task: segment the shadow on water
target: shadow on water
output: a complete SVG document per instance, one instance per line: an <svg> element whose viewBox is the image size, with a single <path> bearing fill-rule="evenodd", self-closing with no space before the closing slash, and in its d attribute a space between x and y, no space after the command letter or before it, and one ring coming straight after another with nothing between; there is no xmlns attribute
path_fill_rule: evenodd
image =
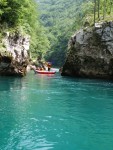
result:
<svg viewBox="0 0 113 150"><path fill-rule="evenodd" d="M20 77L12 77L4 76L0 76L0 91L9 91L13 89L21 89L22 85L22 78Z"/></svg>
<svg viewBox="0 0 113 150"><path fill-rule="evenodd" d="M102 86L100 87L105 87L109 85L111 87L112 86L113 88L113 81L111 80L97 79L86 78L74 77L66 76L62 76L62 79L67 80L70 82L73 82L85 84L91 84L96 86L97 85Z"/></svg>

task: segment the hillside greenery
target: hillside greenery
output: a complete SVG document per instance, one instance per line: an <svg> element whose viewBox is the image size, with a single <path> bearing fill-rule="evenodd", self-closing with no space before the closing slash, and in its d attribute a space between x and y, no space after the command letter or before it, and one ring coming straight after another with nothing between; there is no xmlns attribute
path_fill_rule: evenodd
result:
<svg viewBox="0 0 113 150"><path fill-rule="evenodd" d="M83 27L83 28L87 26L94 26L95 23L100 21L104 21L113 20L113 1L111 0L0 0L0 48L1 46L1 42L3 31L8 31L13 32L18 31L24 34L28 34L32 37L31 38L30 50L33 58L37 58L39 56L47 61L49 61L53 62L53 65L58 66L62 66L65 60L66 53L68 45L68 42L71 36L78 30Z"/></svg>
<svg viewBox="0 0 113 150"><path fill-rule="evenodd" d="M37 55L41 53L42 55L46 53L45 52L49 47L49 40L48 40L46 35L45 28L41 25L39 17L38 7L36 2L34 1L36 0L0 0L0 36L2 39L2 32L7 31L7 30L11 32L19 31L20 32L23 34L29 34L31 38L30 50L32 55L32 57L37 57Z"/></svg>
<svg viewBox="0 0 113 150"><path fill-rule="evenodd" d="M45 57L48 61L52 61L56 66L60 66L64 64L65 58L68 42L70 38L74 33L76 31L83 27L90 26L94 26L95 23L99 21L102 21L113 20L113 1L111 0L38 0L41 13L41 17L40 17L43 24L46 28L48 32L47 33L48 37L50 41L51 46L49 51L47 52Z"/></svg>

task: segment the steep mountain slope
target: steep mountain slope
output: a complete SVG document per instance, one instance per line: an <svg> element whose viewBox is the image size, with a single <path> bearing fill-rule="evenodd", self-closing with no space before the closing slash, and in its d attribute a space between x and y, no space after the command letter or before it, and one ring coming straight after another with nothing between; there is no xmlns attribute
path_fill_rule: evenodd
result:
<svg viewBox="0 0 113 150"><path fill-rule="evenodd" d="M48 36L51 43L51 50L47 53L46 58L50 61L54 61L55 65L61 65L64 63L65 55L67 47L68 40L71 35L73 32L75 30L80 27L83 23L83 19L82 21L83 16L83 12L81 11L82 7L83 0L56 0L38 0L39 4L39 8L41 11L41 20L44 25L48 30ZM77 20L77 23L79 19L79 27L78 24L74 25Z"/></svg>
<svg viewBox="0 0 113 150"><path fill-rule="evenodd" d="M43 54L49 46L49 42L45 33L45 30L41 24L38 15L37 7L37 3L33 0L0 0L0 75L24 75L26 72L26 68L28 64L29 58L29 54L31 53L33 57L37 58L38 54L39 53Z"/></svg>
<svg viewBox="0 0 113 150"><path fill-rule="evenodd" d="M101 20L104 21L109 20L109 22L112 18L113 14L112 15L113 10L112 5L113 7L113 3L112 0L106 0L108 1L102 0L94 0L96 1L90 0L38 0L39 4L39 8L41 11L41 16L40 18L42 22L47 29L48 33L47 34L51 44L51 49L46 54L46 59L48 59L50 61L54 61L55 65L61 65L63 64L65 59L65 55L67 50L68 41L72 34L74 34L74 32L83 27L94 26L95 23Z"/></svg>

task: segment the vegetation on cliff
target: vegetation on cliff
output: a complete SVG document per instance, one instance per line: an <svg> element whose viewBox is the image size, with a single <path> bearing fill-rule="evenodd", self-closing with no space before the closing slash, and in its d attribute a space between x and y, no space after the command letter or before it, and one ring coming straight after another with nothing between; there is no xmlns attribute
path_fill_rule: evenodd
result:
<svg viewBox="0 0 113 150"><path fill-rule="evenodd" d="M29 34L31 37L31 44L30 49L33 56L34 57L36 57L39 52L42 54L45 53L45 49L46 51L49 47L49 42L46 35L45 30L45 29L41 24L39 20L39 14L37 10L38 10L37 3L36 4L35 0L0 0L0 39L1 41L2 37L4 31L16 32L14 31L19 32L22 34ZM2 43L1 46L2 48Z"/></svg>
<svg viewBox="0 0 113 150"><path fill-rule="evenodd" d="M67 47L68 41L71 35L77 30L84 26L90 26L94 25L94 23L99 21L101 20L105 21L106 20L112 20L113 12L113 4L112 0L75 0L49 0L37 0L39 3L40 8L41 12L41 19L44 25L48 30L48 34L47 32L51 45L51 49L48 52L46 56L47 59L50 60L54 60L56 65L62 65L64 61Z"/></svg>
<svg viewBox="0 0 113 150"><path fill-rule="evenodd" d="M94 25L94 23L99 21L102 20L112 20L113 12L113 1L111 0L56 0L36 0L23 0L0 0L0 47L4 48L1 41L3 33L3 31L9 31L13 32L17 31L22 33L25 34L29 34L31 37L31 42L30 49L33 57L37 57L37 55L44 56L46 60L52 61L54 65L60 66L64 63L66 51L68 43L70 37L75 31L84 26L89 26ZM45 27L42 26L42 22L43 24ZM39 4L38 8L37 4Z"/></svg>
<svg viewBox="0 0 113 150"><path fill-rule="evenodd" d="M90 28L86 28L86 30L81 29L74 35L71 38L68 47L68 51L66 60L62 70L62 75L66 75L78 77L98 78L109 79L113 79L113 35L113 21L108 21L110 22L99 23L95 25L97 26Z"/></svg>

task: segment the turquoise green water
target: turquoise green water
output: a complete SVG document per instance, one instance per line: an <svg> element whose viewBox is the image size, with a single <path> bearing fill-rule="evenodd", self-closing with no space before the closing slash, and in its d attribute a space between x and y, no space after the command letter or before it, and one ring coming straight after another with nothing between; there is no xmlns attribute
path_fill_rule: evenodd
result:
<svg viewBox="0 0 113 150"><path fill-rule="evenodd" d="M23 78L4 77L0 77L0 150L47 150L51 149L56 150L113 150L113 83L104 81L83 79L77 79L62 77L57 74L54 76L37 75L32 72Z"/></svg>

